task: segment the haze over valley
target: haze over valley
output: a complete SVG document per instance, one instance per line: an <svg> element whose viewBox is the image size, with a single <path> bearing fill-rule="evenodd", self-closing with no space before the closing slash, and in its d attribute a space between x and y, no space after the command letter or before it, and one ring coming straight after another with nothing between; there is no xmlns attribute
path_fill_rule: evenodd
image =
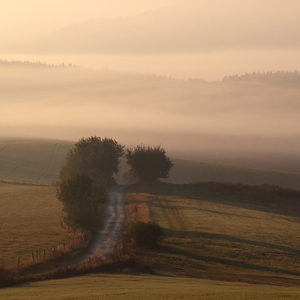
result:
<svg viewBox="0 0 300 300"><path fill-rule="evenodd" d="M7 299L150 299L266 299L299 298L300 274L300 117L300 0L294 0L71 0L2 0L0 6L0 298Z"/></svg>
<svg viewBox="0 0 300 300"><path fill-rule="evenodd" d="M298 153L300 145L299 124L299 100L300 40L297 30L300 22L297 13L300 7L298 1L217 1L145 1L124 3L116 0L112 3L89 1L55 1L42 5L39 1L30 0L25 3L18 1L0 3L1 53L0 75L1 137L48 138L75 141L82 137L93 135L112 137L131 147L139 143L163 145L173 156L195 160L200 160L293 172L300 172Z"/></svg>

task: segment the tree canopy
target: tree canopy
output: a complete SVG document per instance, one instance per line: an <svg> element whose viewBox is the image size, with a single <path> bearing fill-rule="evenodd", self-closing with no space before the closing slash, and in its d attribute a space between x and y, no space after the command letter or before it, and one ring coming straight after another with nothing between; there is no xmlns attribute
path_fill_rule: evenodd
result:
<svg viewBox="0 0 300 300"><path fill-rule="evenodd" d="M133 149L127 148L125 156L127 160L128 165L131 167L131 171L135 177L139 179L140 182L154 182L161 178L167 178L172 167L173 167L173 163L170 158L166 156L166 151L160 146L154 146L152 147L143 145L139 145Z"/></svg>
<svg viewBox="0 0 300 300"><path fill-rule="evenodd" d="M84 174L89 175L93 179L95 184L100 184L105 187L114 183L113 175L118 173L119 167L120 159L124 153L124 146L120 144L114 139L96 137L95 135L86 139L82 138L75 144L74 148L70 149L67 155L65 164L62 167L60 171L60 179L65 180L70 178L76 174Z"/></svg>

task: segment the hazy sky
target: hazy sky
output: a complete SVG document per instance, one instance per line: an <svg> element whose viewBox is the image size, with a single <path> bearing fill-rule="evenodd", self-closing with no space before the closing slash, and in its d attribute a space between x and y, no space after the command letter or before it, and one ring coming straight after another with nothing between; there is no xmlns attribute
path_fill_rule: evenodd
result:
<svg viewBox="0 0 300 300"><path fill-rule="evenodd" d="M76 64L87 67L108 68L116 70L158 74L180 78L196 77L211 80L221 80L225 75L238 74L249 72L264 72L281 70L288 71L300 70L300 19L298 15L300 11L300 0L200 0L126 0L53 0L49 1L35 0L0 0L0 58L5 59L40 61L59 64L63 62ZM35 54L13 53L6 49L25 42L29 43L43 37L47 40L48 34L58 31L71 24L79 23L98 18L115 18L131 16L163 7L168 7L161 14L167 13L168 9L172 10L173 5L179 3L183 6L177 6L177 10L184 6L199 7L195 11L195 15L199 17L191 31L191 36L186 35L186 41L192 41L198 39L195 51L172 53L169 48L167 53L142 53L131 55L118 53L95 56L70 53L66 55L47 55L43 53ZM174 27L178 31L185 26L187 20L179 18ZM154 22L153 27L152 38L159 29L159 25ZM177 39L176 30L169 39L173 42ZM171 26L166 17L166 25ZM118 44L116 49L123 49ZM177 13L174 8L173 17ZM119 35L114 38L119 40ZM159 40L155 42L159 45Z"/></svg>
<svg viewBox="0 0 300 300"><path fill-rule="evenodd" d="M59 29L73 23L86 21L93 18L113 18L131 16L152 9L178 2L178 0L108 0L53 0L49 1L37 0L0 0L0 36L1 42L9 43L13 43L20 39L25 40L29 38L33 38Z"/></svg>

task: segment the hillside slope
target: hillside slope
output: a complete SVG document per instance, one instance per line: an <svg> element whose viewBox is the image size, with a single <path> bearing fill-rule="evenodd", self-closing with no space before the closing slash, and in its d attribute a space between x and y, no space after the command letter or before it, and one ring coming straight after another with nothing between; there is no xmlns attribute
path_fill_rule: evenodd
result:
<svg viewBox="0 0 300 300"><path fill-rule="evenodd" d="M0 141L0 180L7 181L26 183L48 185L52 184L58 181L59 170L65 158L67 152L74 143L65 141L47 140L14 139L13 139L3 138Z"/></svg>
<svg viewBox="0 0 300 300"><path fill-rule="evenodd" d="M26 183L49 185L57 182L60 168L68 151L74 144L74 142L54 140L22 139L16 139L0 138L0 180L7 181ZM173 158L174 166L170 173L170 177L164 181L171 183L185 183L201 181L201 182L210 181L227 182L251 184L262 184L267 183L295 189L299 189L300 173L292 172L284 172L251 168L218 163L193 161ZM118 183L124 183L125 174L129 169L124 159L121 161L121 170L117 177Z"/></svg>

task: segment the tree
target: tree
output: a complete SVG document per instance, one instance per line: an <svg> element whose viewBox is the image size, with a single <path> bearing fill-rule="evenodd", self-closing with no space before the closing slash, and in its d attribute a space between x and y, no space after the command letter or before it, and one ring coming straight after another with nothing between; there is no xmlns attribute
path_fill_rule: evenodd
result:
<svg viewBox="0 0 300 300"><path fill-rule="evenodd" d="M161 146L157 146L151 147L150 146L138 145L136 148L132 149L127 148L125 156L128 164L131 168L130 170L134 176L138 178L140 182L154 182L161 178L167 178L171 169L173 166L173 162L166 156L166 152Z"/></svg>
<svg viewBox="0 0 300 300"><path fill-rule="evenodd" d="M77 174L84 174L88 175L93 179L95 184L101 185L106 187L115 183L113 175L118 173L119 167L120 159L124 153L124 147L115 140L107 138L102 138L94 136L86 139L82 138L75 144L74 148L70 149L67 155L65 164L62 167L60 171L60 180L66 180Z"/></svg>
<svg viewBox="0 0 300 300"><path fill-rule="evenodd" d="M94 195L92 191L93 182L91 178L87 175L83 174L78 174L70 178L61 182L60 186L57 192L57 197L59 201L63 203L63 217L64 223L67 227L71 228L75 231L79 228L84 228L90 230L92 230L96 228L98 224L99 206L104 201L105 193L102 194L102 197Z"/></svg>

